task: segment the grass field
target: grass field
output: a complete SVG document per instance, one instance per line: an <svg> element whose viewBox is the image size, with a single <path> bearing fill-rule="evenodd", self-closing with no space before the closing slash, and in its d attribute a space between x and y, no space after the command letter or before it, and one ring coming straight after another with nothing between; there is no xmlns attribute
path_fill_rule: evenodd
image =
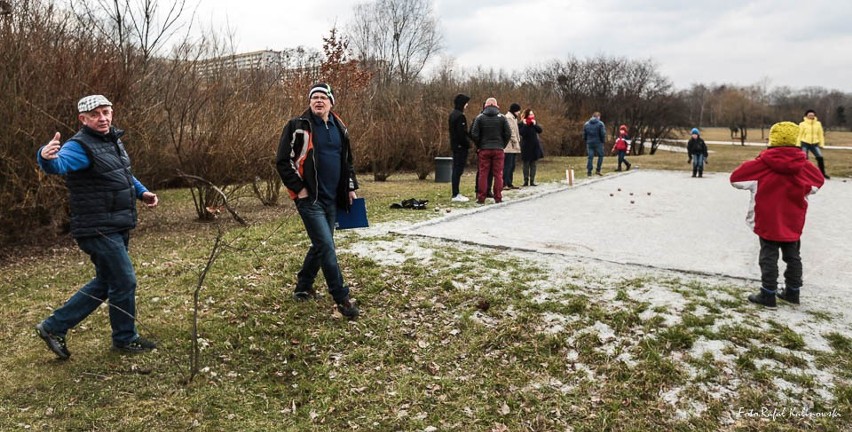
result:
<svg viewBox="0 0 852 432"><path fill-rule="evenodd" d="M289 295L309 242L291 203L265 208L246 195L234 203L252 225L245 229L225 220L212 224L197 224L187 190L162 191L160 208L142 213L130 247L139 279L138 310L141 333L161 343L156 353L127 357L110 352L108 312L104 306L69 334L70 361L56 361L31 329L92 276L88 258L67 240L35 255L22 257L0 268L0 382L0 430L137 431L314 431L347 430L394 431L576 431L713 430L840 431L852 429L852 338L843 332L827 332L828 352L807 349L800 334L782 322L764 322L741 298L742 287L731 281L706 281L694 277L637 270L616 276L608 269L568 262L556 270L530 256L466 245L407 239L378 229L366 234L347 232L337 236L344 276L362 305L362 320L351 323L338 316L327 294L314 302L294 303ZM380 184L362 175L362 195L368 199L371 223L399 226L437 216L437 211L391 211L388 204L412 197L428 200L443 211L475 206L449 202L449 186L401 173ZM200 335L202 374L187 384L193 290L220 227L229 245L208 276L201 292ZM727 171L761 151L753 147L711 146L709 171ZM661 152L631 159L641 169L688 169L684 153ZM539 183L563 179L566 166L583 172L584 158L547 158L539 166ZM840 182L852 172L852 152L825 151L830 171ZM641 299L660 289L684 297L683 305L674 310ZM760 413L805 405L814 413L836 413L840 417L783 415L773 418ZM712 339L728 341L722 358L689 355ZM472 176L464 177L463 193L472 196ZM616 158L607 158L605 172L613 170ZM813 377L830 376L828 384Z"/></svg>
<svg viewBox="0 0 852 432"><path fill-rule="evenodd" d="M730 131L728 128L709 127L705 128L701 128L702 137L707 141L722 141L739 143L739 138L731 139ZM825 132L826 145L833 146L852 146L852 131L840 131L830 130ZM768 127L762 130L758 129L748 129L747 142L765 142L769 132ZM679 138L684 139L689 139L688 131Z"/></svg>

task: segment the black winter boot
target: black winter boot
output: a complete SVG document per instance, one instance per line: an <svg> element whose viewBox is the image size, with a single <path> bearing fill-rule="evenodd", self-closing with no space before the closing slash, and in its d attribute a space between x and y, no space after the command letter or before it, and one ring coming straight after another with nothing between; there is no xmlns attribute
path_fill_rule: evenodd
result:
<svg viewBox="0 0 852 432"><path fill-rule="evenodd" d="M760 293L749 295L748 299L750 302L774 308L777 305L776 300L776 295L775 291L769 291L761 287Z"/></svg>
<svg viewBox="0 0 852 432"><path fill-rule="evenodd" d="M783 300L793 304L800 304L799 296L800 292L800 289L785 288L785 290L777 294L777 297Z"/></svg>
<svg viewBox="0 0 852 432"><path fill-rule="evenodd" d="M825 179L830 179L830 176L826 174L825 167L824 158L822 157L817 157L817 163L819 168Z"/></svg>
<svg viewBox="0 0 852 432"><path fill-rule="evenodd" d="M697 169L695 168L693 168L692 173L692 177L696 177L697 175Z"/></svg>
<svg viewBox="0 0 852 432"><path fill-rule="evenodd" d="M703 177L703 169L699 169L698 172L698 177Z"/></svg>
<svg viewBox="0 0 852 432"><path fill-rule="evenodd" d="M625 161L626 166L626 170L629 171L631 168L631 164L629 162Z"/></svg>

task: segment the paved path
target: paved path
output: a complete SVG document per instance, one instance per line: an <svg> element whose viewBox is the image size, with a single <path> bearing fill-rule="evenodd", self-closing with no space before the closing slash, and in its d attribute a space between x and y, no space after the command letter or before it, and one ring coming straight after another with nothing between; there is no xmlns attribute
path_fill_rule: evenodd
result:
<svg viewBox="0 0 852 432"><path fill-rule="evenodd" d="M457 214L403 229L398 232L487 245L590 258L615 263L624 263L754 280L755 292L759 286L758 239L744 223L750 193L730 187L727 173L710 173L700 180L684 172L638 170L585 181L573 187L550 185L550 192L513 200L509 193L503 205L488 204L468 214ZM852 259L852 184L840 179L832 179L810 201L810 208L802 242L805 287L802 294L804 299L812 298L834 310L851 311ZM779 262L783 274L783 262Z"/></svg>

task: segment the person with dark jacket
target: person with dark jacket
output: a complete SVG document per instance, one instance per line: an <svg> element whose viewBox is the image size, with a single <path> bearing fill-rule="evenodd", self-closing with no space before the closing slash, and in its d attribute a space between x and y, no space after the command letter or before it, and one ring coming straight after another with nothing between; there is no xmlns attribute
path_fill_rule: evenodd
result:
<svg viewBox="0 0 852 432"><path fill-rule="evenodd" d="M66 332L77 325L108 299L113 350L131 353L147 352L157 347L155 343L139 336L135 323L136 312L135 297L137 282L134 268L128 253L129 233L137 224L136 199L141 200L150 208L158 206L158 197L132 175L129 157L121 140L124 131L112 126L113 111L111 102L103 95L89 95L78 101L78 118L82 125L81 129L61 146L59 131L48 144L40 148L37 155L39 166L47 173L65 176L69 197L71 234L81 249L89 256L95 267L95 277L73 295L65 304L36 326L37 335L44 340L50 350L64 361L71 356L66 344Z"/></svg>
<svg viewBox="0 0 852 432"><path fill-rule="evenodd" d="M354 301L340 271L333 238L337 211L349 211L358 188L354 170L349 135L346 126L337 114L331 111L335 101L331 86L325 83L313 84L308 93L309 107L303 114L288 121L281 135L276 161L276 168L291 197L294 201L311 243L297 278L297 282L293 295L294 299L302 301L317 297L313 284L318 272L321 268L330 293L340 313L352 321L358 317L359 310Z"/></svg>
<svg viewBox="0 0 852 432"><path fill-rule="evenodd" d="M519 125L519 129L521 153L523 164L523 171L524 181L523 186L537 186L535 180L537 165L537 161L543 157L543 153L540 142L539 135L543 130L541 126L536 121L534 112L529 108L524 110Z"/></svg>
<svg viewBox="0 0 852 432"><path fill-rule="evenodd" d="M600 119L600 112L594 112L591 118L584 124L583 133L584 142L586 142L588 159L587 164L587 177L592 175L593 162L594 156L598 157L596 169L595 173L602 176L601 172L604 154L604 145L606 138L606 131L604 123Z"/></svg>
<svg viewBox="0 0 852 432"><path fill-rule="evenodd" d="M449 135L453 161L451 194L453 202L466 202L470 200L459 192L461 177L466 166L470 146L467 123L464 111L468 104L470 97L464 94L457 94L454 99L454 108L449 117Z"/></svg>
<svg viewBox="0 0 852 432"><path fill-rule="evenodd" d="M800 254L800 240L805 222L808 205L808 196L815 193L823 186L825 179L819 170L807 161L807 156L797 147L799 128L794 122L780 122L771 127L769 135L769 147L753 160L745 162L731 173L730 182L735 188L749 190L752 196L746 220L760 240L759 264L761 272L761 288L759 293L747 296L750 302L772 307L776 306L779 249L786 268L784 274L785 288L777 297L790 303L799 304L803 272Z"/></svg>
<svg viewBox="0 0 852 432"><path fill-rule="evenodd" d="M486 100L484 110L474 120L470 134L476 144L479 162L478 170L479 174L477 197L477 202L483 204L488 193L487 179L489 172L493 177L493 195L496 203L502 202L504 150L511 138L511 130L507 120L499 110L496 99L492 97Z"/></svg>
<svg viewBox="0 0 852 432"><path fill-rule="evenodd" d="M704 141L700 136L699 130L696 128L691 129L691 137L687 144L688 160L693 164L692 177L703 177L703 171L708 155L707 147Z"/></svg>

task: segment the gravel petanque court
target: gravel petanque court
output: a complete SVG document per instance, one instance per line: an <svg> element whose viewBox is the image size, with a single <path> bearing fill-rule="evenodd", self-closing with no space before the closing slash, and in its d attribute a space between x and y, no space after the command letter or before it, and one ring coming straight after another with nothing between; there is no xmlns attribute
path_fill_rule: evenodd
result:
<svg viewBox="0 0 852 432"><path fill-rule="evenodd" d="M705 173L705 178L691 178L689 173L682 172L637 170L601 178L583 179L571 188L563 183L525 189L518 194L506 194L506 201L499 205L489 203L470 212L458 213L403 229L397 232L490 246L509 248L611 262L613 272L618 272L618 264L628 264L694 273L753 280L746 283L756 292L759 286L758 239L744 223L751 193L730 187L727 173ZM846 323L850 322L849 288L852 283L852 185L843 179L831 179L817 194L810 197L810 206L802 240L802 254L804 270L803 305L837 312ZM779 260L780 271L783 275L784 264Z"/></svg>

